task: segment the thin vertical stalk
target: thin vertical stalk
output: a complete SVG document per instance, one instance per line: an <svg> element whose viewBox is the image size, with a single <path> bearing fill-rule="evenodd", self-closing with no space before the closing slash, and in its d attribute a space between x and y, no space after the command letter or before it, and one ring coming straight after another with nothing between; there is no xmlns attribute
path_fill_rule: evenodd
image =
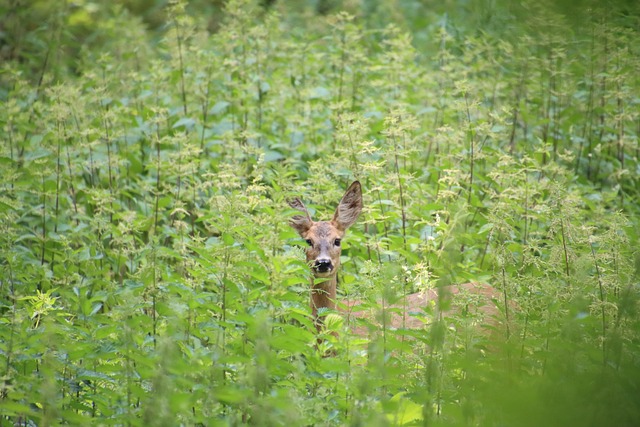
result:
<svg viewBox="0 0 640 427"><path fill-rule="evenodd" d="M604 43L602 57L602 65L600 85L601 92L600 97L600 104L599 127L599 133L596 141L602 141L605 132L606 112L606 94L608 82L607 79L607 75L608 71L607 66L609 59L609 51L607 34L604 34ZM595 178L599 175L601 162L600 159L596 159L596 169L594 177Z"/></svg>
<svg viewBox="0 0 640 427"><path fill-rule="evenodd" d="M528 77L528 57L526 57L520 73L520 76L517 90L516 88L515 106L513 110L512 123L509 145L509 154L513 155L515 151L515 138L518 125L518 121L520 117L520 107L524 97L525 106L526 104L526 88L525 83Z"/></svg>
<svg viewBox="0 0 640 427"><path fill-rule="evenodd" d="M74 211L76 215L75 221L77 226L79 223L79 213L78 209L76 192L75 187L73 180L73 173L70 155L69 144L67 140L66 149L66 153L67 167L69 178L69 188L71 193L71 197L74 208ZM64 134L67 135L66 125L63 121L62 125Z"/></svg>
<svg viewBox="0 0 640 427"><path fill-rule="evenodd" d="M550 74L548 106L549 112L548 112L550 120L549 131L552 142L553 152L553 161L557 160L558 145L557 134L558 108L559 108L556 102L558 92L557 89L558 82L557 81L558 66L557 61L557 57L553 49L551 49L550 56Z"/></svg>
<svg viewBox="0 0 640 427"><path fill-rule="evenodd" d="M206 78L207 83L206 88L204 95L204 99L202 103L202 129L200 137L200 155L201 159L207 157L207 153L205 153L205 147L204 142L206 126L208 118L210 98L211 84L211 67L207 67Z"/></svg>
<svg viewBox="0 0 640 427"><path fill-rule="evenodd" d="M161 138L160 134L159 125L158 123L156 130L157 131L156 138L157 138L156 145L157 168L156 179L156 193L154 213L154 235L157 235L158 227L159 205L160 192L161 172L161 147L160 142Z"/></svg>
<svg viewBox="0 0 640 427"><path fill-rule="evenodd" d="M10 262L7 263L8 269L8 275L11 305L11 310L9 322L10 332L9 339L4 349L4 355L6 359L5 368L3 378L8 378L9 373L12 363L14 340L16 320L17 300L15 293L13 270ZM7 392L5 388L0 394L0 400L5 398Z"/></svg>
<svg viewBox="0 0 640 427"><path fill-rule="evenodd" d="M29 116L28 123L32 123L36 112L35 108L33 108L33 104L38 100L42 86L46 70L49 63L49 58L51 53L52 47L50 43L46 52L45 56L36 87L34 99L31 105ZM18 152L18 164L21 165L27 143L31 133L27 130L24 135L23 140Z"/></svg>
<svg viewBox="0 0 640 427"><path fill-rule="evenodd" d="M343 95L344 77L345 66L346 62L346 47L345 49L346 41L346 31L343 27L340 36L340 48L341 54L340 56L339 75L338 103L339 104L341 103Z"/></svg>
<svg viewBox="0 0 640 427"><path fill-rule="evenodd" d="M247 138L244 134L248 127L249 115L249 111L248 113L249 106L244 103L247 97L247 92L246 88L247 76L244 68L247 67L248 62L247 53L247 35L244 21L243 21L240 28L241 40L241 68L238 73L240 79L242 96L240 100L240 104L242 108L242 134L241 141L243 145L247 143Z"/></svg>
<svg viewBox="0 0 640 427"><path fill-rule="evenodd" d="M262 65L259 46L256 49L255 58L256 56L256 67L257 77L256 82L257 96L257 113L256 124L258 131L258 136L257 140L258 144L258 148L262 146L262 141L263 137L262 133L263 117L263 107L265 92L263 92L262 69Z"/></svg>
<svg viewBox="0 0 640 427"><path fill-rule="evenodd" d="M47 234L46 231L46 191L45 182L46 182L44 173L42 173L42 189L41 187L42 195L42 207L41 211L42 215L42 235L41 258L41 266L44 266L45 262L45 246ZM42 290L41 283L38 287L38 290Z"/></svg>
<svg viewBox="0 0 640 427"><path fill-rule="evenodd" d="M596 271L596 275L598 284L600 301L601 311L601 318L602 340L602 349L603 365L606 365L607 360L606 353L607 350L606 345L607 332L606 327L606 321L605 302L604 289L600 270L597 258L595 252L594 245L592 241L590 241L590 247Z"/></svg>
<svg viewBox="0 0 640 427"><path fill-rule="evenodd" d="M61 137L59 134L58 141L56 151L56 183L55 192L54 215L53 219L54 223L54 233L58 233L59 202L60 186L62 162L61 157ZM51 263L50 267L53 271L55 264L55 251L52 251L51 256ZM60 130L60 125L58 125L58 129Z"/></svg>
<svg viewBox="0 0 640 427"><path fill-rule="evenodd" d="M580 146L576 158L576 171L578 171L579 163L581 158L584 141L587 143L586 151L587 161L587 168L586 175L587 179L591 179L593 134L593 124L594 106L595 92L594 88L595 72L595 28L594 26L591 33L590 56L589 55L590 62L588 83L589 91L587 104L586 119L583 131L583 137L580 142Z"/></svg>
<svg viewBox="0 0 640 427"><path fill-rule="evenodd" d="M510 331L510 315L507 288L506 271L504 265L502 265L502 276L503 300L505 311L506 335L507 343L510 339L511 334Z"/></svg>
<svg viewBox="0 0 640 427"><path fill-rule="evenodd" d="M176 33L176 39L178 47L179 70L180 74L180 83L181 95L183 106L183 112L186 117L188 115L187 98L185 84L185 75L183 59L183 49L182 47L183 39L178 22L177 18L174 17L173 22Z"/></svg>
<svg viewBox="0 0 640 427"><path fill-rule="evenodd" d="M467 94L465 91L464 96L466 108L468 131L470 147L469 155L470 167L470 176L468 194L468 199L467 201L470 205L471 201L471 197L473 192L474 174L475 152L474 153L475 145L475 133L472 128L471 118L470 113L470 108Z"/></svg>
<svg viewBox="0 0 640 427"><path fill-rule="evenodd" d="M59 196L60 191L61 171L62 167L61 152L61 140L59 139L57 144L56 163L56 192L55 196L54 219L54 232L57 233L58 229L59 202L60 197Z"/></svg>
<svg viewBox="0 0 640 427"><path fill-rule="evenodd" d="M380 191L379 189L376 189L376 193L377 193L380 210L380 211L383 216L385 212L384 210L384 206L382 202ZM384 234L385 238L388 238L388 230L387 226L386 221L383 221Z"/></svg>
<svg viewBox="0 0 640 427"><path fill-rule="evenodd" d="M562 243L563 247L563 251L565 266L565 271L567 278L568 281L570 277L569 261L568 258L568 251L566 242L564 226L564 222L562 218L560 218L560 224Z"/></svg>
<svg viewBox="0 0 640 427"><path fill-rule="evenodd" d="M157 272L158 268L156 262L157 264L157 248L153 248L152 253L152 262L151 266L152 270L152 305L151 309L152 325L152 335L154 350L157 349L157 305L158 281Z"/></svg>
<svg viewBox="0 0 640 427"><path fill-rule="evenodd" d="M624 144L625 120L624 102L621 95L623 90L622 86L621 79L617 79L616 85L616 89L617 112L616 119L618 122L616 127L618 131L617 134L617 158L620 164L620 170L624 170L625 166ZM620 198L620 209L624 210L624 198L625 192L622 188L622 183L620 182L621 189L618 193ZM616 56L616 71L621 74L620 65L620 52ZM618 179L622 181L622 176Z"/></svg>
<svg viewBox="0 0 640 427"><path fill-rule="evenodd" d="M222 305L221 309L222 315L222 321L221 344L220 348L222 349L223 355L225 355L226 344L227 316L227 288L226 284L227 280L228 268L231 256L228 246L225 250L223 276L220 282L222 294ZM226 383L226 375L227 371L224 367L222 370L222 379L223 383Z"/></svg>
<svg viewBox="0 0 640 427"><path fill-rule="evenodd" d="M545 74L541 72L540 75L540 97L542 100L541 104L542 112L542 116L544 119L544 123L542 127L542 141L544 144L544 149L542 153L542 165L546 165L547 161L547 154L546 145L548 141L550 122L550 113L551 95L550 90L552 77L551 74L551 50L550 46L546 46L549 48L549 57L545 69L549 69L549 80L546 87L545 84Z"/></svg>
<svg viewBox="0 0 640 427"><path fill-rule="evenodd" d="M543 377L546 373L546 368L548 359L551 337L551 312L549 308L547 308L547 312L546 327L544 343L544 356L542 361L542 365L541 374Z"/></svg>
<svg viewBox="0 0 640 427"><path fill-rule="evenodd" d="M102 121L107 152L108 188L109 186L110 203L109 222L113 225L114 199L114 180L112 167L113 163L111 141L111 129L108 115L110 110L108 104L103 107L103 117ZM106 80L105 68L103 68L103 78L105 89L107 85Z"/></svg>
<svg viewBox="0 0 640 427"><path fill-rule="evenodd" d="M392 136L393 141L394 153L394 164L397 181L398 185L400 202L401 207L402 223L403 247L406 252L407 247L406 228L406 224L407 220L404 196L404 192L399 167L399 160L397 142L395 136Z"/></svg>

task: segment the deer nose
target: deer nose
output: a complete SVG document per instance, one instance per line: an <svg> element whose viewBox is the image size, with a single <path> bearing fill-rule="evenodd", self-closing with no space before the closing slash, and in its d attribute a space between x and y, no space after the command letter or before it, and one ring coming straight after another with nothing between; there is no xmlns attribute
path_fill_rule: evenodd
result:
<svg viewBox="0 0 640 427"><path fill-rule="evenodd" d="M314 266L315 270L321 273L325 273L330 271L333 267L330 259L317 259Z"/></svg>

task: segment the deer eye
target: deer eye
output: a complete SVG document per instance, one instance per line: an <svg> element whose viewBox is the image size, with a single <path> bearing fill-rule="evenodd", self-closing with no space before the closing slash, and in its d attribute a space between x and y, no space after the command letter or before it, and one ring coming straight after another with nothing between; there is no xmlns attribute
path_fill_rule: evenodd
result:
<svg viewBox="0 0 640 427"><path fill-rule="evenodd" d="M341 244L341 239L335 239L334 243L336 247L337 246L340 246Z"/></svg>
<svg viewBox="0 0 640 427"><path fill-rule="evenodd" d="M309 246L313 246L313 243L311 239L307 239L306 242Z"/></svg>

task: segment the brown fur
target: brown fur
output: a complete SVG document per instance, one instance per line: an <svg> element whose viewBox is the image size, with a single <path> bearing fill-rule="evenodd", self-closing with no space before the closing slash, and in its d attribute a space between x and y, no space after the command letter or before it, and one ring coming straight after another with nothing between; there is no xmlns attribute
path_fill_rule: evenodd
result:
<svg viewBox="0 0 640 427"><path fill-rule="evenodd" d="M477 283L464 283L466 284L451 285L407 295L395 303L386 307L389 311L384 326L390 329L419 329L428 326L438 317L444 321L453 314L463 311L481 322L481 327L495 328L501 322L502 314L495 303L500 303L502 295L490 285ZM367 335L368 328L359 323L358 319L364 318L381 328L382 323L379 319L371 322L378 317L372 309L362 309L363 302L359 300L347 301L343 309L352 328L353 332L359 335ZM431 314L432 319L425 319L425 315ZM461 301L466 301L465 305L461 307ZM447 306L446 310L440 309ZM376 310L380 309L379 304Z"/></svg>

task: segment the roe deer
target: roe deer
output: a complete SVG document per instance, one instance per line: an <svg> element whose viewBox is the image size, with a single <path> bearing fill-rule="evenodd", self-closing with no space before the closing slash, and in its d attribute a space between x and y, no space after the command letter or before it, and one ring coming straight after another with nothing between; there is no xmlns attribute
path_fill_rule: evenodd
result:
<svg viewBox="0 0 640 427"><path fill-rule="evenodd" d="M316 327L320 331L323 323L318 317L319 308L336 309L337 270L340 264L341 242L347 228L355 223L363 207L361 184L355 180L349 187L340 201L331 221L313 221L305 205L297 198L288 202L291 207L304 213L304 215L296 215L290 220L290 224L307 243L306 257L312 271L311 282L311 307ZM418 328L424 326L424 322L410 315L411 312L420 312L431 304L439 308L438 300L440 296L437 289L430 290L405 296L402 304L391 306L400 310L402 314L393 313L387 325L396 328ZM488 316L497 317L499 311L493 302L501 299L501 294L491 286L477 283L467 283L465 284L442 287L445 292L452 296L465 293L478 297L481 303L477 305L477 310ZM348 312L349 317L371 317L366 311ZM350 301L346 306L350 309L360 304L360 301ZM360 327L353 331L361 336L364 332Z"/></svg>
<svg viewBox="0 0 640 427"><path fill-rule="evenodd" d="M302 211L305 215L296 215L291 219L290 224L307 243L306 257L310 265L313 274L311 278L311 307L316 326L320 331L321 325L317 315L319 308L336 309L337 270L340 264L341 242L347 228L356 221L363 207L361 187L359 181L354 181L350 186L342 198L331 221L313 221L305 205L297 198L289 202L292 208ZM316 282L315 278L326 279Z"/></svg>

